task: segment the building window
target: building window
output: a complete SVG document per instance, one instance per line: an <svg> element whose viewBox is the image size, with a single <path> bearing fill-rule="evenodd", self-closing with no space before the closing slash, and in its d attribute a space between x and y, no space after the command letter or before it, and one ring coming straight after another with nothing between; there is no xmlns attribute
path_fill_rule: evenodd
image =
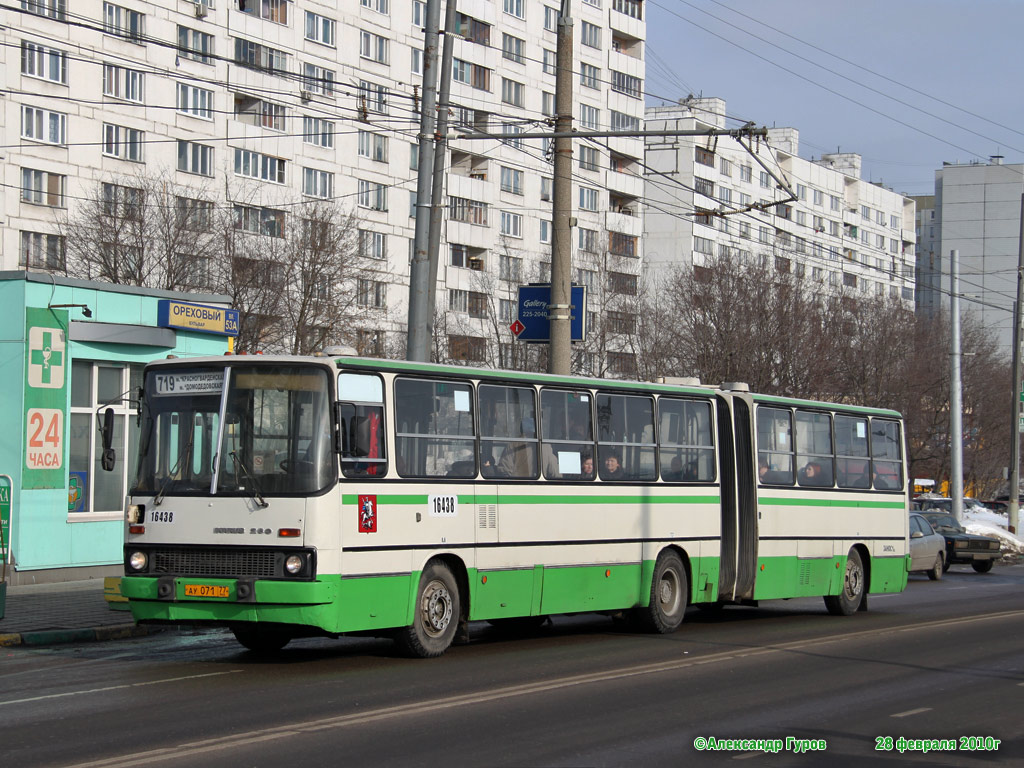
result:
<svg viewBox="0 0 1024 768"><path fill-rule="evenodd" d="M559 9L548 6L544 6L544 29L553 32L557 31L557 24L559 16Z"/></svg>
<svg viewBox="0 0 1024 768"><path fill-rule="evenodd" d="M144 102L144 72L114 65L106 64L103 67L103 91L104 95L139 103Z"/></svg>
<svg viewBox="0 0 1024 768"><path fill-rule="evenodd" d="M284 184L286 163L284 159L252 151L234 148L234 174L273 183Z"/></svg>
<svg viewBox="0 0 1024 768"><path fill-rule="evenodd" d="M619 112L615 110L610 110L611 128L614 131L631 132L638 132L640 128L640 118L635 116Z"/></svg>
<svg viewBox="0 0 1024 768"><path fill-rule="evenodd" d="M459 59L453 60L452 76L454 81L463 83L469 85L477 90L490 91L490 82L491 70L485 67Z"/></svg>
<svg viewBox="0 0 1024 768"><path fill-rule="evenodd" d="M488 204L464 198L449 196L449 216L450 220L481 226L488 226Z"/></svg>
<svg viewBox="0 0 1024 768"><path fill-rule="evenodd" d="M491 25L463 13L457 13L456 28L457 33L470 42L486 47L490 47L490 41Z"/></svg>
<svg viewBox="0 0 1024 768"><path fill-rule="evenodd" d="M175 206L177 214L177 223L186 230L195 231L208 231L212 228L214 219L214 205L212 201L177 196L175 200Z"/></svg>
<svg viewBox="0 0 1024 768"><path fill-rule="evenodd" d="M249 68L268 71L273 74L285 74L288 66L288 54L283 51L252 41L241 38L235 38L235 62L240 65Z"/></svg>
<svg viewBox="0 0 1024 768"><path fill-rule="evenodd" d="M421 28L425 27L426 23L426 2L423 0L412 0L412 22L414 26Z"/></svg>
<svg viewBox="0 0 1024 768"><path fill-rule="evenodd" d="M288 8L289 0L237 0L237 7L241 12L283 25L288 25Z"/></svg>
<svg viewBox="0 0 1024 768"><path fill-rule="evenodd" d="M523 195L523 187L524 171L511 168L505 166L501 166L500 173L500 185L501 191L519 195Z"/></svg>
<svg viewBox="0 0 1024 768"><path fill-rule="evenodd" d="M388 87L361 80L359 87L360 108L380 114L387 114L388 108Z"/></svg>
<svg viewBox="0 0 1024 768"><path fill-rule="evenodd" d="M124 38L132 42L141 44L144 32L143 26L144 22L144 14L105 1L103 5L104 21L104 33Z"/></svg>
<svg viewBox="0 0 1024 768"><path fill-rule="evenodd" d="M386 307L386 285L384 282L367 279L359 279L357 283L357 305L362 307L375 308L382 308Z"/></svg>
<svg viewBox="0 0 1024 768"><path fill-rule="evenodd" d="M213 35L179 25L177 28L178 50L179 55L185 58L208 64L213 64L214 44L214 39Z"/></svg>
<svg viewBox="0 0 1024 768"><path fill-rule="evenodd" d="M521 64L524 62L523 53L524 40L507 33L503 33L503 43L502 48L503 58Z"/></svg>
<svg viewBox="0 0 1024 768"><path fill-rule="evenodd" d="M642 5L642 0L613 0L612 6L614 10L639 20L643 20Z"/></svg>
<svg viewBox="0 0 1024 768"><path fill-rule="evenodd" d="M579 166L580 170L595 171L599 170L600 154L598 149L594 147L581 146L579 150Z"/></svg>
<svg viewBox="0 0 1024 768"><path fill-rule="evenodd" d="M556 63L556 52L545 48L543 51L542 65L543 73L549 75L555 75L557 70ZM580 67L590 66L585 64ZM581 75L581 83L582 81L582 73Z"/></svg>
<svg viewBox="0 0 1024 768"><path fill-rule="evenodd" d="M600 89L600 83L601 71L598 67L585 63L580 63L580 86L593 89ZM554 66L551 71L554 73Z"/></svg>
<svg viewBox="0 0 1024 768"><path fill-rule="evenodd" d="M387 237L385 233L376 232L369 230L361 229L358 231L359 247L359 253L361 257L381 260L386 257L386 241Z"/></svg>
<svg viewBox="0 0 1024 768"><path fill-rule="evenodd" d="M104 155L118 158L134 162L143 162L144 131L111 124L103 124L103 143L102 150Z"/></svg>
<svg viewBox="0 0 1024 768"><path fill-rule="evenodd" d="M588 253L596 253L598 242L597 231L595 230L579 227L578 230L578 247L580 251Z"/></svg>
<svg viewBox="0 0 1024 768"><path fill-rule="evenodd" d="M613 70L611 73L612 77L611 90L622 93L633 98L639 99L643 97L643 79Z"/></svg>
<svg viewBox="0 0 1024 768"><path fill-rule="evenodd" d="M743 182L750 183L752 180L752 167L744 165L745 166L740 166L740 180Z"/></svg>
<svg viewBox="0 0 1024 768"><path fill-rule="evenodd" d="M234 210L235 217L234 228L241 231L272 237L283 238L285 234L285 212L281 210L255 206L235 205Z"/></svg>
<svg viewBox="0 0 1024 768"><path fill-rule="evenodd" d="M112 218L125 220L138 221L143 218L144 196L143 189L104 182L101 186L102 204L102 210L104 215Z"/></svg>
<svg viewBox="0 0 1024 768"><path fill-rule="evenodd" d="M624 376L635 376L637 371L635 355L631 353L619 352L609 352L607 357L608 361L609 371L614 374Z"/></svg>
<svg viewBox="0 0 1024 768"><path fill-rule="evenodd" d="M208 120L213 120L213 91L182 83L177 83L177 110L182 113Z"/></svg>
<svg viewBox="0 0 1024 768"><path fill-rule="evenodd" d="M502 254L500 258L499 269L499 276L501 280L517 283L522 279L522 258L513 256L506 254Z"/></svg>
<svg viewBox="0 0 1024 768"><path fill-rule="evenodd" d="M378 357L383 357L385 350L385 332L381 330L365 329L359 329L356 344L357 354L361 356Z"/></svg>
<svg viewBox="0 0 1024 768"><path fill-rule="evenodd" d="M389 0L360 0L361 6L377 12L384 15L389 15Z"/></svg>
<svg viewBox="0 0 1024 768"><path fill-rule="evenodd" d="M504 77L502 79L502 101L513 106L522 107L524 102L524 84Z"/></svg>
<svg viewBox="0 0 1024 768"><path fill-rule="evenodd" d="M580 103L580 127L589 130L598 130L599 126L600 112L598 108L586 104Z"/></svg>
<svg viewBox="0 0 1024 768"><path fill-rule="evenodd" d="M33 14L61 21L65 20L66 16L66 4L65 0L21 0L21 9Z"/></svg>
<svg viewBox="0 0 1024 768"><path fill-rule="evenodd" d="M66 115L62 113L28 106L22 106L22 124L21 137L27 139L55 145L66 145Z"/></svg>
<svg viewBox="0 0 1024 768"><path fill-rule="evenodd" d="M327 199L333 197L334 187L334 174L326 171L305 167L303 170L303 194L312 197Z"/></svg>
<svg viewBox="0 0 1024 768"><path fill-rule="evenodd" d="M542 219L539 223L539 241L543 244L551 244L552 240L552 222L547 220Z"/></svg>
<svg viewBox="0 0 1024 768"><path fill-rule="evenodd" d="M335 47L336 43L336 21L318 14L310 11L305 11L305 39L331 47Z"/></svg>
<svg viewBox="0 0 1024 768"><path fill-rule="evenodd" d="M388 137L359 129L358 138L358 155L379 162L387 162L388 158Z"/></svg>
<svg viewBox="0 0 1024 768"><path fill-rule="evenodd" d="M388 38L365 31L361 31L360 36L360 57L368 59L383 64L388 64Z"/></svg>
<svg viewBox="0 0 1024 768"><path fill-rule="evenodd" d="M508 14L521 19L525 18L524 13L524 0L503 0L503 9L504 13Z"/></svg>
<svg viewBox="0 0 1024 768"><path fill-rule="evenodd" d="M303 116L303 130L304 142L313 145L328 148L333 148L334 144L335 122L321 118L309 116Z"/></svg>
<svg viewBox="0 0 1024 768"><path fill-rule="evenodd" d="M601 49L601 35L602 29L598 26L583 20L581 27L581 43L589 47Z"/></svg>
<svg viewBox="0 0 1024 768"><path fill-rule="evenodd" d="M55 207L65 207L65 196L66 176L38 170L22 168L22 193L21 198L24 202Z"/></svg>
<svg viewBox="0 0 1024 768"><path fill-rule="evenodd" d="M45 269L63 269L65 262L64 238L54 234L21 231L21 246L19 258L19 267L27 267Z"/></svg>
<svg viewBox="0 0 1024 768"><path fill-rule="evenodd" d="M303 68L302 84L303 88L313 94L318 94L330 97L334 97L336 76L334 71L311 63L304 63Z"/></svg>
<svg viewBox="0 0 1024 768"><path fill-rule="evenodd" d="M380 211L387 211L387 186L383 184L360 179L358 182L357 203L359 207Z"/></svg>
<svg viewBox="0 0 1024 768"><path fill-rule="evenodd" d="M579 187L579 209L587 211L598 211L599 201L599 194L597 189L584 186Z"/></svg>
<svg viewBox="0 0 1024 768"><path fill-rule="evenodd" d="M486 358L486 339L477 337L458 335L448 335L448 354L450 359L468 362L484 362Z"/></svg>
<svg viewBox="0 0 1024 768"><path fill-rule="evenodd" d="M609 311L606 316L607 320L607 325L609 332L619 334L634 334L636 331L636 316L632 313L617 311Z"/></svg>
<svg viewBox="0 0 1024 768"><path fill-rule="evenodd" d="M183 140L177 140L177 170L185 172L205 176L213 176L213 147Z"/></svg>
<svg viewBox="0 0 1024 768"><path fill-rule="evenodd" d="M63 51L27 41L21 41L21 71L23 75L47 80L66 85L67 81L67 54Z"/></svg>
<svg viewBox="0 0 1024 768"><path fill-rule="evenodd" d="M522 215L502 210L501 214L500 233L509 237L522 238Z"/></svg>
<svg viewBox="0 0 1024 768"><path fill-rule="evenodd" d="M609 250L613 255L634 258L638 256L638 237L636 236L615 232L609 232Z"/></svg>

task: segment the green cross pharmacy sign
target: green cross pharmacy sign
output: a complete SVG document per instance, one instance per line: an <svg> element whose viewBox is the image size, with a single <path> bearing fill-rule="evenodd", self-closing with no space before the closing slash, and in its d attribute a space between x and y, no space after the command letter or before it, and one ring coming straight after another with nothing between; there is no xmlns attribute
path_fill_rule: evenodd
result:
<svg viewBox="0 0 1024 768"><path fill-rule="evenodd" d="M26 308L26 354L24 460L22 487L31 489L48 488L53 489L66 487L66 469L64 465L67 418L68 352L65 331L68 321L68 313L64 310Z"/></svg>

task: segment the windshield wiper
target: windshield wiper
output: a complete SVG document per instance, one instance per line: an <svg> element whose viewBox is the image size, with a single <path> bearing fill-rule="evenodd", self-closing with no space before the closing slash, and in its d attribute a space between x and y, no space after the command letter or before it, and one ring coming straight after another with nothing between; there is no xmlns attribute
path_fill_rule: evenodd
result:
<svg viewBox="0 0 1024 768"><path fill-rule="evenodd" d="M261 488L258 482L252 474L248 470L235 451L231 451L229 454L235 462L242 470L246 478L252 483L250 496L256 501L259 506L265 508L269 506L263 495Z"/></svg>

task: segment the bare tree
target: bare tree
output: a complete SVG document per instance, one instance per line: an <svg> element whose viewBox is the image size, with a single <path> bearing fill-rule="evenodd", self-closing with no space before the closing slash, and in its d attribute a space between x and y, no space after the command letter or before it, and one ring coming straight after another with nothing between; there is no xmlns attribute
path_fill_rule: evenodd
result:
<svg viewBox="0 0 1024 768"><path fill-rule="evenodd" d="M170 290L205 289L209 287L208 272L212 262L221 258L223 244L219 234L223 218L220 210L211 200L207 190L179 185L168 174L138 174L114 178L91 187L83 201L57 220L67 246L66 273L70 276L121 284Z"/></svg>

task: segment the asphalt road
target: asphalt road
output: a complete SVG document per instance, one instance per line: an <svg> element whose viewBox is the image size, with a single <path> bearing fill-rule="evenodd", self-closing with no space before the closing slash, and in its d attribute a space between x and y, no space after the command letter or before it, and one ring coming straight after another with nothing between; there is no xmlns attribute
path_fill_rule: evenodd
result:
<svg viewBox="0 0 1024 768"><path fill-rule="evenodd" d="M15 648L0 651L0 766L284 766L499 766L794 765L920 764L961 766L1024 765L1024 566L998 567L985 576L956 565L939 583L914 574L906 593L871 597L869 612L831 618L819 598L768 602L757 608L729 608L714 616L691 609L681 631L669 636L634 634L599 616L563 617L525 637L510 636L483 624L472 626L471 641L434 660L405 659L386 639L298 640L270 661L245 652L224 632L169 633L131 640L41 649ZM946 739L949 743L916 743L922 739Z"/></svg>

